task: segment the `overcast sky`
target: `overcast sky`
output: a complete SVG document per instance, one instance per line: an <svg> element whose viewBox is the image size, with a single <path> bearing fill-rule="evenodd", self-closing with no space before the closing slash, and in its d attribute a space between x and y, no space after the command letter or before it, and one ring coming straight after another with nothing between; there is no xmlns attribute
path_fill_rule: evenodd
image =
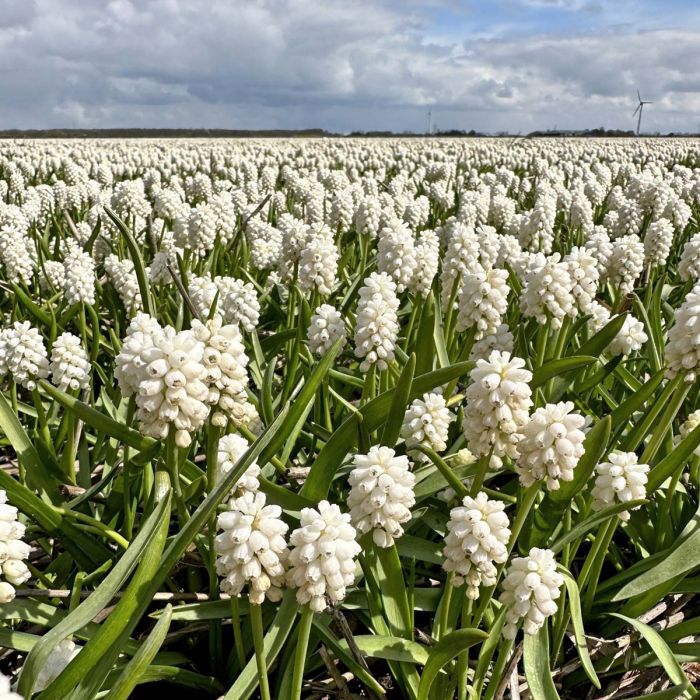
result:
<svg viewBox="0 0 700 700"><path fill-rule="evenodd" d="M537 128L582 128L587 127L632 128L637 89L654 104L645 108L643 131L700 131L700 3L685 0L0 0L0 128L117 127L323 128L341 132L376 129L425 131L429 109L439 129L527 132Z"/></svg>

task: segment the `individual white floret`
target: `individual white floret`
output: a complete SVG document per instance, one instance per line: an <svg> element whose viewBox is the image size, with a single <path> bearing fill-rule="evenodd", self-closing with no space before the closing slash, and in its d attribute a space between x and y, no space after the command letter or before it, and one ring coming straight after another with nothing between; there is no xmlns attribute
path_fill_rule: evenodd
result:
<svg viewBox="0 0 700 700"><path fill-rule="evenodd" d="M68 639L64 639L53 648L44 664L39 670L35 679L32 692L36 693L45 689L57 678L68 665L78 654L82 647L78 646L72 641Z"/></svg>

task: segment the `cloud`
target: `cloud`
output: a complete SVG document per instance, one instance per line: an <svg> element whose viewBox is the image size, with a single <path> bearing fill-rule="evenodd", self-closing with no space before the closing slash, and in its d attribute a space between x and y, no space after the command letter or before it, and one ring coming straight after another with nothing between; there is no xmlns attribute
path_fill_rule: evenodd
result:
<svg viewBox="0 0 700 700"><path fill-rule="evenodd" d="M691 18L685 28L639 28L634 22L608 27L586 10L596 4L571 0L518 0L519 5L537 4L538 23L524 32L472 7L471 12L444 0L400 2L396 0L252 0L246 3L223 0L58 0L5 0L0 27L0 72L3 90L0 123L5 127L98 126L189 126L255 128L319 126L334 130L388 128L423 129L428 108L441 128L524 131L554 125L575 128L601 125L630 128L636 88L656 103L644 112L645 125L650 130L696 129L700 102L700 82L694 69L700 59L700 28ZM548 7L584 17L576 31L541 24Z"/></svg>

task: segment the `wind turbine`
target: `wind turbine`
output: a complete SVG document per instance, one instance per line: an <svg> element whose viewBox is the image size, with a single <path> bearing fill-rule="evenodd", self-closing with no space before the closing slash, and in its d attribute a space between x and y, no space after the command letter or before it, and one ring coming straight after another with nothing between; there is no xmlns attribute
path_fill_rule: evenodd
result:
<svg viewBox="0 0 700 700"><path fill-rule="evenodd" d="M637 107L633 113L633 117L638 111L639 115L638 117L636 135L639 136L640 132L641 122L643 110L643 106L646 104L654 104L650 101L643 101L639 92L637 89L637 92L639 103Z"/></svg>

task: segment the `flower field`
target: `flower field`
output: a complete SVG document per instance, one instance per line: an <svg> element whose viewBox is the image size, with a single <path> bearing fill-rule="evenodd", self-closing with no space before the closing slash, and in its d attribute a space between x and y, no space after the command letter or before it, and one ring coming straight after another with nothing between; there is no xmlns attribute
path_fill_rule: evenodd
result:
<svg viewBox="0 0 700 700"><path fill-rule="evenodd" d="M700 143L689 139L442 139L5 141L0 146L0 569L0 700L124 700L162 691L189 698L480 700L695 697L700 665Z"/></svg>

